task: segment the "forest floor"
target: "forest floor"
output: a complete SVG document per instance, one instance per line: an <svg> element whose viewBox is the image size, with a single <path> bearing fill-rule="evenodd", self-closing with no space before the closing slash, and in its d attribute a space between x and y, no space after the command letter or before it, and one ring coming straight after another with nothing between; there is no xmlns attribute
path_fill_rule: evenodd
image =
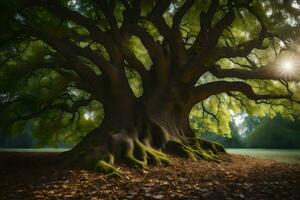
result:
<svg viewBox="0 0 300 200"><path fill-rule="evenodd" d="M125 167L120 167L124 175L123 179L109 179L103 174L93 171L72 169L74 170L64 170L55 168L49 165L47 161L55 157L58 153L0 153L0 200L37 199L89 199L93 200L102 199L190 199L256 199L300 199L300 164L286 164L273 161L254 158L246 156L236 155L226 155L222 156L223 162L219 163L204 161L195 162L187 159L177 158L172 158L172 165L165 167L152 167L142 170L129 169Z"/></svg>

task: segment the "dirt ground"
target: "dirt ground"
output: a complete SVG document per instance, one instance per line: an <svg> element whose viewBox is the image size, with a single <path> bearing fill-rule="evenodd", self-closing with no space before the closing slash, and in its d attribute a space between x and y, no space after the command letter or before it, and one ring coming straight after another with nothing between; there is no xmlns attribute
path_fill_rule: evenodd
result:
<svg viewBox="0 0 300 200"><path fill-rule="evenodd" d="M203 161L195 162L190 160L179 158L172 158L172 166L160 167L152 167L142 170L129 169L125 167L120 167L124 175L124 179L109 179L103 174L93 171L76 169L70 170L64 169L59 169L49 165L48 161L57 156L57 153L0 153L0 200L46 199L92 199L90 200L102 199L206 199L212 200L217 199L251 199L255 200L262 199L300 199L300 165L294 164L286 164L273 161L254 158L246 156L234 155L226 155L222 156L224 161L220 164L212 162Z"/></svg>

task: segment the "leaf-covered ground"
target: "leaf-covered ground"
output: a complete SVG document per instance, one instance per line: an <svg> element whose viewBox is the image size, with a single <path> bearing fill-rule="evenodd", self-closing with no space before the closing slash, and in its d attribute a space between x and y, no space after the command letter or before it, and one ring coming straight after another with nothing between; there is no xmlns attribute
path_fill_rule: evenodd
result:
<svg viewBox="0 0 300 200"><path fill-rule="evenodd" d="M185 159L177 158L172 158L172 165L167 167L153 167L140 171L123 167L124 179L107 179L105 175L93 171L81 170L67 170L57 169L50 166L47 161L57 155L54 153L0 153L0 200L35 199L90 199L94 200L99 199L205 199L281 199L300 199L300 165L290 165L268 160L263 160L240 155L223 156L223 162L219 164L205 161L196 162Z"/></svg>

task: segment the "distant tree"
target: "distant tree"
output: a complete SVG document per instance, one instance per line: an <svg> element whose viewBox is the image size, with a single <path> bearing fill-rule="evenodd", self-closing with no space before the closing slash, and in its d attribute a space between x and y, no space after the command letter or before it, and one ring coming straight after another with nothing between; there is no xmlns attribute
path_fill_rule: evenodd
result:
<svg viewBox="0 0 300 200"><path fill-rule="evenodd" d="M231 134L230 137L218 134L217 133L205 132L201 134L201 138L207 139L208 140L217 142L223 145L227 148L240 148L244 147L243 144L242 137L239 133L239 128L235 123L231 122L230 125Z"/></svg>
<svg viewBox="0 0 300 200"><path fill-rule="evenodd" d="M261 122L262 120L261 118L255 117L247 116L243 122L242 122L241 126L246 127L247 127L247 129L245 135L246 135L254 131Z"/></svg>
<svg viewBox="0 0 300 200"><path fill-rule="evenodd" d="M293 121L289 121L278 116L273 119L267 118L262 120L261 124L258 125L253 132L249 133L245 139L245 147L256 148L273 148L277 149L284 148L300 148L300 120Z"/></svg>
<svg viewBox="0 0 300 200"><path fill-rule="evenodd" d="M32 133L30 132L25 132L22 134L12 135L14 134L1 133L1 130L0 132L0 148L31 148L33 147L35 142L32 136Z"/></svg>
<svg viewBox="0 0 300 200"><path fill-rule="evenodd" d="M133 166L143 167L151 163L155 164L168 163L168 157L164 152L174 153L194 159L217 160L216 152L224 150L221 146L198 138L190 127L189 116L192 108L197 104L191 115L196 119L202 119L202 128L211 129L228 134L230 111L238 112L242 108L251 114L266 113L271 109L290 115L299 112L299 106L293 103L299 100L299 86L295 81L300 81L299 70L289 71L297 66L279 62L287 57L292 62L297 52L296 44L299 33L299 4L293 1L223 0L202 1L190 0L165 0L161 1L135 0L2 0L0 6L1 20L1 75L0 91L1 113L1 121L6 124L14 124L12 129L19 130L27 123L31 122L35 127L43 127L38 134L44 137L43 132L51 131L59 137L67 140L72 133L68 125L78 127L82 140L70 151L62 156L66 163L88 167L98 166L99 170L114 171L113 162L118 161ZM98 121L87 126L90 118ZM103 105L104 119L101 118L101 105ZM84 131L90 131L86 136Z"/></svg>

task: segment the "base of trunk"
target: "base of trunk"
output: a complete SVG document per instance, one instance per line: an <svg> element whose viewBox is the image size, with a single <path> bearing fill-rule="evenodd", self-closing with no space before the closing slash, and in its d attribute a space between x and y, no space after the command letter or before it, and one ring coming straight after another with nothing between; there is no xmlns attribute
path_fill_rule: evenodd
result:
<svg viewBox="0 0 300 200"><path fill-rule="evenodd" d="M189 139L189 142L187 143L180 141L170 141L168 142L166 147L166 151L171 154L174 154L188 158L189 158L195 161L200 160L207 160L211 161L220 162L218 155L220 152L224 153L226 152L223 146L217 143L211 142L197 137L195 138Z"/></svg>
<svg viewBox="0 0 300 200"><path fill-rule="evenodd" d="M221 162L217 153L226 151L222 145L204 140L197 137L193 138L185 138L181 136L175 137L174 134L170 134L163 128L159 128L157 124L156 126L149 126L141 132L141 129L114 130L111 128L105 128L105 126L95 130L86 136L78 145L68 152L62 153L61 158L62 162L69 167L75 167L92 168L114 177L120 177L121 173L116 166L117 165L123 163L130 167L139 168L144 168L150 165L166 165L170 164L169 155L175 155L185 157L196 161L204 159L217 162Z"/></svg>

